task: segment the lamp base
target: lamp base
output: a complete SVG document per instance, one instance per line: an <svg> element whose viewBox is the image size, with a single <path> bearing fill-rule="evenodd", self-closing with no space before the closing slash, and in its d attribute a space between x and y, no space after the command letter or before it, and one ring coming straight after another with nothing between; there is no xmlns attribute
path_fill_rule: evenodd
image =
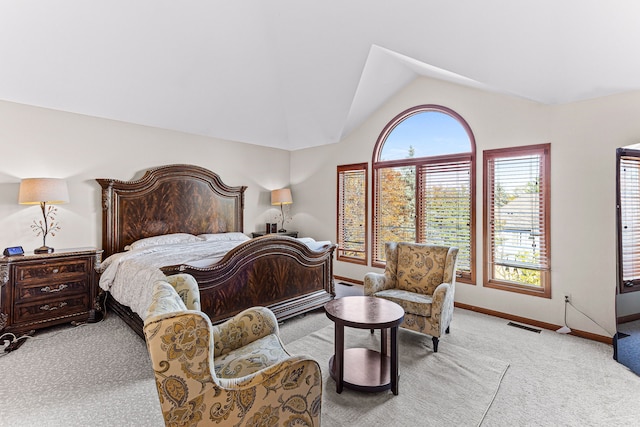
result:
<svg viewBox="0 0 640 427"><path fill-rule="evenodd" d="M279 233L284 233L288 230L283 229L279 229L278 232Z"/></svg>
<svg viewBox="0 0 640 427"><path fill-rule="evenodd" d="M54 252L54 248L46 246L42 246L42 247L35 249L34 248L34 253L37 254L49 253L53 253Z"/></svg>

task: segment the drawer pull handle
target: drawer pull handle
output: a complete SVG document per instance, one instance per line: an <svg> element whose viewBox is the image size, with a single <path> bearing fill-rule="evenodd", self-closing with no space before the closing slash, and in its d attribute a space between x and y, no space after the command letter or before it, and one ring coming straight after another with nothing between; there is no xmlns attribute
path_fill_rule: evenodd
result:
<svg viewBox="0 0 640 427"><path fill-rule="evenodd" d="M58 273L59 272L59 268L55 268L51 271L54 273Z"/></svg>
<svg viewBox="0 0 640 427"><path fill-rule="evenodd" d="M52 288L48 286L41 288L41 292L50 293L52 293L59 292L67 288L69 286L66 284L61 284L56 288Z"/></svg>
<svg viewBox="0 0 640 427"><path fill-rule="evenodd" d="M55 306L51 306L47 304L40 307L40 310L47 311L51 311L56 310L60 308L62 308L68 304L66 302L62 302L58 304L60 305Z"/></svg>

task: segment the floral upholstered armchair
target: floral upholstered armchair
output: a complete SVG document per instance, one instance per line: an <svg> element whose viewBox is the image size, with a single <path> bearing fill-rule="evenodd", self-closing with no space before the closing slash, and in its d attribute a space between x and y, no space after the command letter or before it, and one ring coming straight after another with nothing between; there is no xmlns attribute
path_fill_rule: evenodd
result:
<svg viewBox="0 0 640 427"><path fill-rule="evenodd" d="M404 242L396 243L385 243L386 266L384 274L366 273L364 280L364 294L390 300L402 306L405 311L405 316L401 327L433 336L433 351L437 353L439 340L444 333L448 333L454 307L455 270L458 248L445 246Z"/></svg>
<svg viewBox="0 0 640 427"><path fill-rule="evenodd" d="M144 323L144 332L155 375L165 425L171 426L320 426L322 379L318 363L309 357L289 355L280 340L277 322L273 313L265 307L250 308L221 324L213 326L206 314L185 305L183 299L169 283L160 281L155 284L153 298ZM186 292L181 295L192 301L198 299Z"/></svg>

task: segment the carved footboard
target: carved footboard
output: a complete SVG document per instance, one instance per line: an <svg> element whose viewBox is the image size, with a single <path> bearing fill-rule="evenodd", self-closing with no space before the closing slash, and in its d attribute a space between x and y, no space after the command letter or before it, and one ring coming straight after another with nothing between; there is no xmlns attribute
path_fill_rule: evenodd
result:
<svg viewBox="0 0 640 427"><path fill-rule="evenodd" d="M251 306L265 306L270 308L279 320L285 319L321 307L335 296L333 277L332 261L335 245L327 245L317 251L311 250L308 246L293 238L282 236L271 236L267 235L247 242L230 251L221 261L210 267L201 268L184 265L169 266L162 269L165 274L188 273L195 277L199 285L202 311L206 312L214 323L226 319Z"/></svg>

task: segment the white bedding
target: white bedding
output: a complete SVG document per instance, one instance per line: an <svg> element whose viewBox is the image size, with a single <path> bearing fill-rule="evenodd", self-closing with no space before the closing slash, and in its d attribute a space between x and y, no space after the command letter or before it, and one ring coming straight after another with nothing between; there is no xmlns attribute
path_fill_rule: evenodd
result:
<svg viewBox="0 0 640 427"><path fill-rule="evenodd" d="M112 255L103 262L98 270L101 274L99 285L102 289L109 292L120 303L129 307L144 320L147 309L151 302L152 287L155 282L166 278L159 267L180 264L186 264L198 266L210 265L218 261L231 249L249 239L246 235L244 239L217 241L201 241L160 245L130 250ZM299 239L314 251L331 242L322 242L309 238Z"/></svg>

